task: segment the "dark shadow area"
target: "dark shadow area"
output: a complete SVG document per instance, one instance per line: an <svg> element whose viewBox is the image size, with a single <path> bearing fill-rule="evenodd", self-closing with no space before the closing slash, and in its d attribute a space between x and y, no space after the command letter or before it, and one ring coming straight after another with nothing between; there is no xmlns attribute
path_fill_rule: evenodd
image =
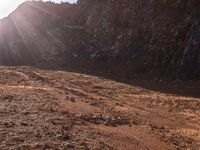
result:
<svg viewBox="0 0 200 150"><path fill-rule="evenodd" d="M64 71L69 72L78 73L95 76L123 83L133 86L137 86L150 90L160 92L167 94L177 95L180 96L191 97L200 98L200 81L198 80L190 80L184 81L177 79L172 80L160 77L152 76L145 74L133 74L129 75L121 74L118 72L110 72L109 70L105 71L85 68L85 70L82 66L81 68L75 67L43 67L38 67L37 65L37 68L48 70L59 71Z"/></svg>
<svg viewBox="0 0 200 150"><path fill-rule="evenodd" d="M158 77L154 75L151 75L143 73L134 73L130 74L122 73L118 71L114 72L109 70L110 69L104 70L99 70L95 68L77 67L61 67L60 65L50 64L46 65L21 65L24 66L28 66L35 67L39 69L53 71L64 71L68 72L84 74L103 78L112 80L118 82L124 83L132 86L136 86L150 90L159 92L167 94L177 95L180 96L191 97L200 98L200 80L190 80L184 81L177 79L167 79L162 77ZM5 65L3 66L13 67L13 65ZM20 68L20 65L15 65L15 67L19 66Z"/></svg>

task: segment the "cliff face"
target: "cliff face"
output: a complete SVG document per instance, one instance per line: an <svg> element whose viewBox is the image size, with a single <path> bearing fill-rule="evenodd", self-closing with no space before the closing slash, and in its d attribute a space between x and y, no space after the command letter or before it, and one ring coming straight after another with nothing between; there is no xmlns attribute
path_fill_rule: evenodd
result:
<svg viewBox="0 0 200 150"><path fill-rule="evenodd" d="M110 0L93 1L87 0L78 1L82 12L87 6L87 16L81 29L84 34L80 36L78 41L77 37L73 38L70 50L77 54L78 58L84 60L86 56L90 60L97 62L102 61L102 65L109 64L112 69L120 69L117 71L133 72L137 71L142 72L158 72L162 74L168 74L185 79L199 77L200 65L200 1L196 0L186 0L182 1L178 0L142 0L138 1L134 0L120 0L116 1Z"/></svg>
<svg viewBox="0 0 200 150"><path fill-rule="evenodd" d="M41 57L41 51L45 59L45 54L53 59L57 57L65 55L65 59L68 65L74 65L83 67L96 68L105 71L117 72L120 74L131 74L135 72L146 73L155 73L161 75L169 75L176 78L187 79L200 79L200 0L139 0L79 0L76 4L72 5L68 4L64 4L60 5L56 4L39 2L29 2L23 5L19 8L5 20L0 22L5 30L0 33L6 36L1 36L0 42L3 42L4 48L0 48L3 57L2 62L5 62L5 59L11 54L4 55L5 51L11 53L16 49L16 53L18 56L20 50L20 59L24 61L24 57L29 59L28 54L35 59L34 55ZM17 39L19 45L11 43ZM15 62L19 62L15 54L14 56ZM11 48L6 46L11 44ZM14 36L13 33L19 33ZM8 24L9 28L4 24ZM25 18L21 19L22 15ZM35 61L31 61L33 64Z"/></svg>

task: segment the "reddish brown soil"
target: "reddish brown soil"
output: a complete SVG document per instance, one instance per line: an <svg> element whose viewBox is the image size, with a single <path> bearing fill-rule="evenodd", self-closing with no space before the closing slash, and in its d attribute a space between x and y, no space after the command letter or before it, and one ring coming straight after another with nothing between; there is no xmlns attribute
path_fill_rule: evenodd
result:
<svg viewBox="0 0 200 150"><path fill-rule="evenodd" d="M37 150L44 149L72 149L119 150L200 150L200 98L196 96L181 96L181 94L173 94L151 90L143 87L123 83L100 77L77 73L73 73L64 71L50 71L27 67L0 67L0 150L14 149L27 150L33 149ZM190 91L198 91L199 86L190 86ZM174 84L178 90L184 90L184 86L179 87L175 81ZM154 86L152 81L149 81L152 87ZM193 84L199 85L197 82Z"/></svg>

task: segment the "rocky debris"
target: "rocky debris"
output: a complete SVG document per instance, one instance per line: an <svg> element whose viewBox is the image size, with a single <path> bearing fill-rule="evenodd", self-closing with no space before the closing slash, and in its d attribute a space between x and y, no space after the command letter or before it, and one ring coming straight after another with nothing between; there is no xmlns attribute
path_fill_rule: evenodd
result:
<svg viewBox="0 0 200 150"><path fill-rule="evenodd" d="M192 110L192 111L196 111L200 110L200 105L197 100L192 100L185 98L186 99L178 100L162 100L158 99L152 103L152 101L147 102L149 107L152 107L161 106L166 108L169 109L170 112L176 111L181 112L186 112Z"/></svg>
<svg viewBox="0 0 200 150"><path fill-rule="evenodd" d="M69 132L65 132L67 131L63 132L62 134L58 135L57 136L62 140L67 141L71 139L72 137L71 133Z"/></svg>
<svg viewBox="0 0 200 150"><path fill-rule="evenodd" d="M5 100L7 100L11 101L14 97L11 95L6 95L2 98Z"/></svg>
<svg viewBox="0 0 200 150"><path fill-rule="evenodd" d="M110 126L115 127L119 126L128 125L130 126L134 124L135 125L139 124L138 123L138 121L136 124L136 121L134 121L131 119L125 116L106 116L100 115L86 114L88 115L78 114L80 115L75 115L78 117L88 122L99 125L102 124L106 126Z"/></svg>
<svg viewBox="0 0 200 150"><path fill-rule="evenodd" d="M192 92L186 96L160 92L140 87L100 77L64 71L43 70L31 67L9 67L1 66L0 73L1 80L6 79L0 83L0 149L4 150L15 149L59 149L57 150L70 149L80 150L87 149L103 149L108 150L125 149L139 149L143 150L152 149L164 149L199 150L199 127L200 123L199 114L199 108L200 104L199 97L190 96L197 87L196 85L197 81L184 81L174 82L170 87L185 91L184 87L179 82L186 84L188 92ZM152 87L158 84L150 80L145 80ZM19 73L21 78L30 78L21 82L15 82L19 77ZM13 70L18 73L7 74L3 72L11 72L8 70ZM75 98L75 102L70 101L70 97Z"/></svg>
<svg viewBox="0 0 200 150"><path fill-rule="evenodd" d="M165 127L161 127L153 125L150 125L151 129L153 132L155 134L160 137L160 139L165 141L167 143L174 145L175 149L179 150L184 149L198 149L199 145L192 139L184 136L171 133L170 130Z"/></svg>
<svg viewBox="0 0 200 150"><path fill-rule="evenodd" d="M28 122L24 121L20 123L20 125L25 127L28 126L32 126L32 124Z"/></svg>
<svg viewBox="0 0 200 150"><path fill-rule="evenodd" d="M3 122L5 123L1 122L0 121L0 126L2 126L7 128L11 128L15 126L17 124L15 123L11 121L12 122Z"/></svg>
<svg viewBox="0 0 200 150"><path fill-rule="evenodd" d="M70 101L72 102L76 102L75 99L75 97L70 97Z"/></svg>

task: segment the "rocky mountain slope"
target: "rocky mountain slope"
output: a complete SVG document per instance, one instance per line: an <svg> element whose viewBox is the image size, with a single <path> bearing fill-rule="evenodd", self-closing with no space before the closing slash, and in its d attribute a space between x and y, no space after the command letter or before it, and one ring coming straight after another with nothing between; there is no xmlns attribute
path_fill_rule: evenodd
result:
<svg viewBox="0 0 200 150"><path fill-rule="evenodd" d="M54 65L56 63L60 65L71 66L76 66L80 68L91 68L107 72L116 72L120 75L139 73L162 75L184 79L200 79L200 73L200 0L139 0L78 0L77 4L70 4L66 3L60 4L54 4L50 2L27 2L23 4L18 8L9 16L0 22L0 42L1 64L9 65L22 64L43 64Z"/></svg>
<svg viewBox="0 0 200 150"><path fill-rule="evenodd" d="M200 56L199 52L200 44L200 2L196 0L78 0L77 4L66 3L56 4L51 2L27 1L21 5L7 17L0 21L0 150L7 150L46 150L51 149L66 150L125 150L173 150L199 150L200 146L200 80L193 81L188 79L200 79ZM174 80L163 80L155 76L177 79L183 79L188 81ZM121 78L121 76L132 77L131 78Z"/></svg>

